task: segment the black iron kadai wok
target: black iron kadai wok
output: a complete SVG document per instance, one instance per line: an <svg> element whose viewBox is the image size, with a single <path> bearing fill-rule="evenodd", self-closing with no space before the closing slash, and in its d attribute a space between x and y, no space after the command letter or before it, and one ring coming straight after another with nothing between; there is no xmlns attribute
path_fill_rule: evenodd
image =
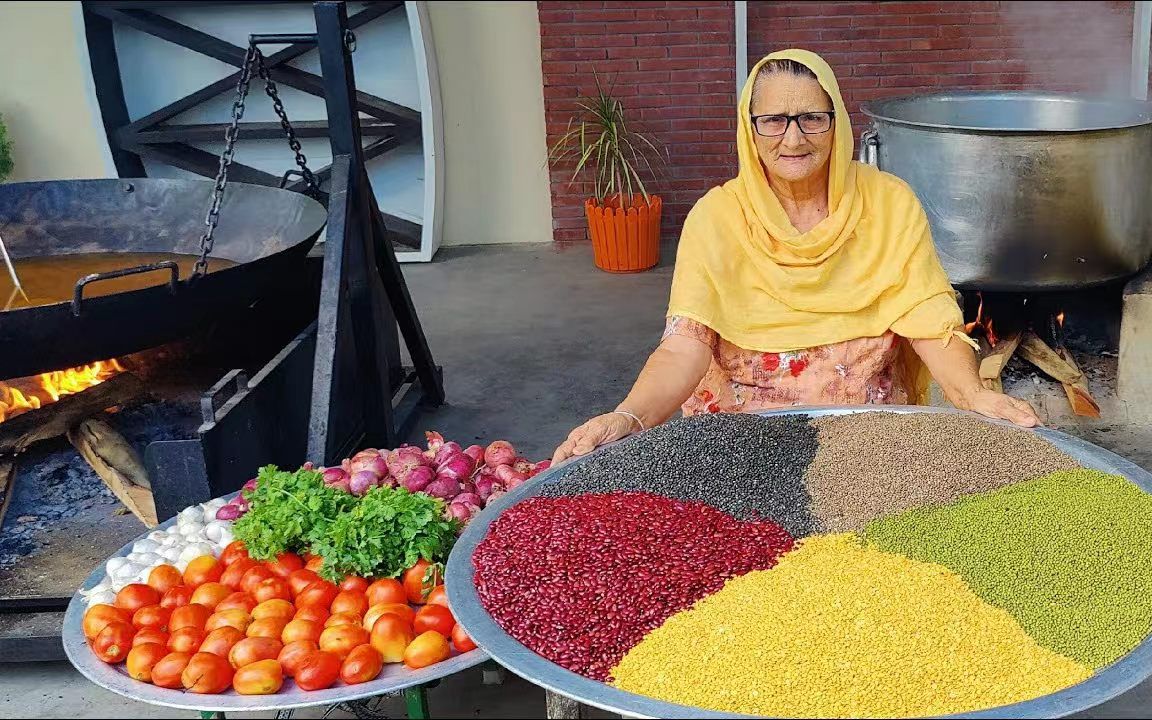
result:
<svg viewBox="0 0 1152 720"><path fill-rule="evenodd" d="M27 259L78 259L98 253L124 253L123 269L76 278L72 295L47 304L17 305L0 313L0 379L24 376L120 356L175 340L218 318L247 305L304 270L304 259L326 222L325 207L308 196L288 190L231 182L224 197L206 274L195 277L170 262L139 265L139 254L200 256L205 209L213 200L214 181L204 179L108 179L0 184L0 235L15 265ZM108 293L99 290L116 276L138 274L155 279L148 287Z"/></svg>

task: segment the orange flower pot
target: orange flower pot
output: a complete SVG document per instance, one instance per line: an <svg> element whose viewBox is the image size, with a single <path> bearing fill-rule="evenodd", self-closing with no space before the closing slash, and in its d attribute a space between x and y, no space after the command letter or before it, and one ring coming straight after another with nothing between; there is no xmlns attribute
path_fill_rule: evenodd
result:
<svg viewBox="0 0 1152 720"><path fill-rule="evenodd" d="M622 209L619 197L609 199L605 204L600 205L593 199L586 200L585 209L594 251L594 262L597 267L608 272L625 273L644 271L656 265L660 258L660 232L662 201L658 195L649 195L648 203L641 194L633 198L630 208Z"/></svg>

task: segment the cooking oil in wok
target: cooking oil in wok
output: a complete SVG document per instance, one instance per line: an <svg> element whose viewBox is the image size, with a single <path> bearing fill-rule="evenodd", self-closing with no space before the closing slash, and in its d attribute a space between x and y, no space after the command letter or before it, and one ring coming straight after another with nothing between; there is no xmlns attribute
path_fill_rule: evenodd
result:
<svg viewBox="0 0 1152 720"><path fill-rule="evenodd" d="M168 261L177 262L181 281L190 276L198 256L169 253L88 253L56 256L13 259L14 267L24 292L23 296L4 268L0 265L0 308L7 310L72 301L76 282L83 276ZM96 297L167 284L170 276L170 270L162 269L149 272L95 282L85 286L84 297ZM234 262L217 258L209 258L208 265L209 273L233 266Z"/></svg>

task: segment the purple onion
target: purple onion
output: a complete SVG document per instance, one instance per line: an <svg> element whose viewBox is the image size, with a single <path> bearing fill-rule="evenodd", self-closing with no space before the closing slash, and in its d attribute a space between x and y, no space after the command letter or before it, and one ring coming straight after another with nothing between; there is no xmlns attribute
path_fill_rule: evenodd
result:
<svg viewBox="0 0 1152 720"><path fill-rule="evenodd" d="M413 469L428 464L422 452L417 447L405 446L388 453L385 459L386 466L390 475L401 480Z"/></svg>
<svg viewBox="0 0 1152 720"><path fill-rule="evenodd" d="M459 444L455 442L450 441L445 443L436 450L433 463L437 466L440 466L450 458L458 455L462 455L463 451Z"/></svg>
<svg viewBox="0 0 1152 720"><path fill-rule="evenodd" d="M352 474L349 483L349 491L356 496L362 496L378 481L378 477L370 471L362 470Z"/></svg>
<svg viewBox="0 0 1152 720"><path fill-rule="evenodd" d="M240 510L241 514L246 513L250 507L250 503L241 491L232 501L232 504L236 505Z"/></svg>
<svg viewBox="0 0 1152 720"><path fill-rule="evenodd" d="M241 491L252 491L256 489L258 480L254 478L248 481L242 486Z"/></svg>
<svg viewBox="0 0 1152 720"><path fill-rule="evenodd" d="M475 481L476 493L483 501L489 501L493 492L498 489L503 490L504 486L495 476L483 474Z"/></svg>
<svg viewBox="0 0 1152 720"><path fill-rule="evenodd" d="M376 486L380 487L384 487L391 488L396 487L397 483L395 479L389 476L385 476L383 477L379 477L377 481Z"/></svg>
<svg viewBox="0 0 1152 720"><path fill-rule="evenodd" d="M460 493L476 493L476 487L474 483L470 480L464 480L460 482Z"/></svg>
<svg viewBox="0 0 1152 720"><path fill-rule="evenodd" d="M243 514L239 506L231 503L229 503L219 508L216 513L215 517L217 520L228 521L236 520Z"/></svg>
<svg viewBox="0 0 1152 720"><path fill-rule="evenodd" d="M436 478L431 468L426 466L420 466L412 469L404 476L398 478L399 484L412 492L418 492L423 490Z"/></svg>
<svg viewBox="0 0 1152 720"><path fill-rule="evenodd" d="M531 477L544 471L550 468L552 463L551 460L543 460L534 464L532 471L529 475Z"/></svg>
<svg viewBox="0 0 1152 720"><path fill-rule="evenodd" d="M445 510L445 516L449 519L454 519L466 524L473 516L469 507L461 503L457 503L453 502L448 505Z"/></svg>
<svg viewBox="0 0 1152 720"><path fill-rule="evenodd" d="M471 459L461 453L451 457L443 464L438 467L437 474L438 477L447 477L457 481L469 479L474 469L473 463Z"/></svg>
<svg viewBox="0 0 1152 720"><path fill-rule="evenodd" d="M481 467L484 463L484 447L479 445L473 445L463 450L463 454L472 459L475 467Z"/></svg>
<svg viewBox="0 0 1152 720"><path fill-rule="evenodd" d="M533 463L522 457L518 457L512 465L513 469L527 476L531 474L534 466Z"/></svg>
<svg viewBox="0 0 1152 720"><path fill-rule="evenodd" d="M331 467L324 470L322 477L325 485L334 485L346 481L350 474L340 467Z"/></svg>
<svg viewBox="0 0 1152 720"><path fill-rule="evenodd" d="M495 474L499 480L506 484L510 482L515 478L526 478L526 475L517 471L512 467L507 465L500 465L495 468Z"/></svg>
<svg viewBox="0 0 1152 720"><path fill-rule="evenodd" d="M424 488L423 492L430 496L445 499L450 499L459 493L459 483L453 479L440 476L435 480Z"/></svg>
<svg viewBox="0 0 1152 720"><path fill-rule="evenodd" d="M470 504L478 507L482 507L483 503L478 495L474 493L462 492L453 497L453 503Z"/></svg>
<svg viewBox="0 0 1152 720"><path fill-rule="evenodd" d="M507 481L506 486L507 490L511 491L528 480L528 477L518 472L515 477Z"/></svg>

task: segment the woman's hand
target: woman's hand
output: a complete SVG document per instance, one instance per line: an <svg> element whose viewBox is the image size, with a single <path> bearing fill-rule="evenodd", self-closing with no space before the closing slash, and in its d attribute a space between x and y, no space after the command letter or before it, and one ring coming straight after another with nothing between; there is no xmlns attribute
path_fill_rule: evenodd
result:
<svg viewBox="0 0 1152 720"><path fill-rule="evenodd" d="M639 429L632 418L618 413L608 413L593 418L573 430L568 437L556 450L552 459L552 465L554 466L572 457L586 454L600 446L624 438Z"/></svg>
<svg viewBox="0 0 1152 720"><path fill-rule="evenodd" d="M1006 420L1023 427L1035 427L1041 424L1039 419L1031 405L1027 402L992 390L983 389L972 394L965 403L966 409L987 417Z"/></svg>

